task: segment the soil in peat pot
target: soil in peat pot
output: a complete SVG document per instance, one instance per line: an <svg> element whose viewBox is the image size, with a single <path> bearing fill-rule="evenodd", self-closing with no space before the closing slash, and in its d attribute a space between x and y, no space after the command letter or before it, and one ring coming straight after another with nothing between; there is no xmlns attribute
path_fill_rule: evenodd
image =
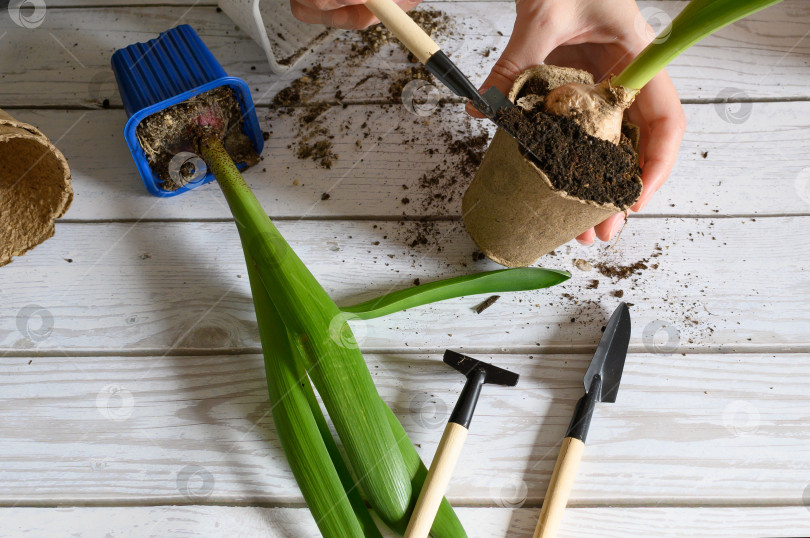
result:
<svg viewBox="0 0 810 538"><path fill-rule="evenodd" d="M243 120L240 107L234 91L228 87L218 87L148 116L137 126L136 135L152 169L156 172L162 183L162 188L169 191L177 190L195 177L196 171L191 164L183 165L175 175L170 173L169 166L173 157L181 152L199 153L198 145L202 137L213 133L213 128L199 124L195 120L200 117L209 118L213 115L219 125L216 134L222 137L224 146L235 163L245 162L250 166L256 164L259 160L252 143L243 130Z"/></svg>
<svg viewBox="0 0 810 538"><path fill-rule="evenodd" d="M628 125L623 126L623 135L618 145L590 135L574 121L568 118L544 112L541 105L531 106L526 103L537 103L535 95L544 96L549 91L543 80L534 79L523 87L518 97L518 105L524 104L525 108L518 106L498 113L498 121L517 134L519 138L534 155L529 157L548 177L554 189L564 191L577 198L603 204L611 203L621 208L628 208L638 197L642 187L635 179L640 173L639 161L632 140L636 135L635 128Z"/></svg>

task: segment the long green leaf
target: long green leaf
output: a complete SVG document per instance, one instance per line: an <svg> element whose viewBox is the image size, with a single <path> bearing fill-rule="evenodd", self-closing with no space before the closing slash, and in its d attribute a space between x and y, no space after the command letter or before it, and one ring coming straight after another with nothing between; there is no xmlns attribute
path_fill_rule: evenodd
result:
<svg viewBox="0 0 810 538"><path fill-rule="evenodd" d="M412 500L411 511L415 505L428 473L427 469L407 435L406 431L390 408L386 404L385 409L391 429L397 441L409 473L414 494ZM431 535L435 538L467 536L463 526L446 498L443 498L431 529ZM395 529L403 534L407 528L407 524Z"/></svg>
<svg viewBox="0 0 810 538"><path fill-rule="evenodd" d="M219 141L212 141L202 149L203 157L216 178L229 204L250 260L260 277L266 291L291 336L291 344L296 347L336 429L355 475L372 507L387 524L394 526L407 519L412 492L410 481L402 456L387 422L384 407L361 353L353 344L334 337L333 324L345 324L344 316L271 222Z"/></svg>
<svg viewBox="0 0 810 538"><path fill-rule="evenodd" d="M283 393L292 390L303 393L333 465L365 536L371 538L382 537L358 489L334 440L318 403L306 372L303 367L293 354L294 348L289 344L287 330L272 304L254 268L248 267L248 274L254 299L259 301L262 311L260 321L257 307L257 318L261 338L272 343L269 348L263 344L263 349L273 349L272 357L265 356L265 361L281 362L292 371L297 382L295 386L285 386ZM309 505L309 498L327 496L326 506L336 506L343 501L339 491L322 487L312 488L301 488ZM303 465L307 463L306 454L292 450L287 454L287 459L304 459ZM313 517L318 521L324 515L313 510ZM274 364L265 364L268 374L274 368ZM276 377L268 378L268 383L279 382ZM301 440L298 444L308 444L308 440ZM343 534L350 532L345 528ZM297 433L293 429L292 436Z"/></svg>
<svg viewBox="0 0 810 538"><path fill-rule="evenodd" d="M346 494L344 486L333 464L305 394L302 382L309 383L301 375L293 361L293 351L289 344L283 323L264 289L254 268L248 263L248 272L264 357L272 414L286 457L318 527L324 536L359 537L375 535L365 532Z"/></svg>
<svg viewBox="0 0 810 538"><path fill-rule="evenodd" d="M671 26L667 28L630 63L619 75L613 78L612 84L636 90L640 90L659 72L682 53L696 43L725 26L751 14L781 1L782 0L692 0L673 21Z"/></svg>
<svg viewBox="0 0 810 538"><path fill-rule="evenodd" d="M356 318L365 320L383 316L399 311L452 298L480 294L533 290L553 286L570 278L570 272L537 268L516 268L499 270L451 278L395 291L355 305L343 307L342 311Z"/></svg>

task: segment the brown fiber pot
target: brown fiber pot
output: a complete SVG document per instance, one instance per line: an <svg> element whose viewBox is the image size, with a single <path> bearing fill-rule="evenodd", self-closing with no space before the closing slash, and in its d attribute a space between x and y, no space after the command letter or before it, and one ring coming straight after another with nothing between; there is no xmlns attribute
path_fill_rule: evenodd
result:
<svg viewBox="0 0 810 538"><path fill-rule="evenodd" d="M541 256L566 243L612 215L628 209L611 204L602 204L580 199L560 190L555 190L546 174L522 154L519 145L510 135L498 129L484 157L478 172L465 193L462 203L463 218L467 231L484 254L497 263L511 267L530 265ZM585 71L548 65L541 65L528 69L518 76L508 96L514 103L521 88L532 79L544 79L550 89L571 82L593 84L592 75Z"/></svg>
<svg viewBox="0 0 810 538"><path fill-rule="evenodd" d="M0 108L0 266L8 264L14 256L19 256L54 235L54 220L64 215L72 200L73 194L68 164L61 152L51 144L47 137L34 127L18 121Z"/></svg>

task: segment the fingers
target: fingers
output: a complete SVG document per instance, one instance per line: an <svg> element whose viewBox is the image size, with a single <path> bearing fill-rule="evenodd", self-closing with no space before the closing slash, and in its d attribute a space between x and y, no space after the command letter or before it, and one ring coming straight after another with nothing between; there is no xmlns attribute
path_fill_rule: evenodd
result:
<svg viewBox="0 0 810 538"><path fill-rule="evenodd" d="M362 29L379 22L377 18L363 5L365 0L289 0L292 13L296 18L306 23L321 24L342 29ZM396 3L406 12L419 4L421 0L398 0Z"/></svg>
<svg viewBox="0 0 810 538"><path fill-rule="evenodd" d="M517 75L529 67L540 64L557 44L558 36L565 31L568 25L569 15L566 11L547 7L544 2L537 8L537 2L518 2L516 20L511 37L501 56L493 67L490 74L478 90L482 92L494 86L507 95ZM484 118L469 102L466 107L467 113L474 117Z"/></svg>
<svg viewBox="0 0 810 538"><path fill-rule="evenodd" d="M290 0L290 5L292 13L296 18L306 23L319 24L342 29L360 29L365 28L378 21L370 11L362 5L353 5L333 9L323 10L311 5L312 0ZM342 0L316 0L319 4L326 5ZM310 5L305 4L305 1Z"/></svg>
<svg viewBox="0 0 810 538"><path fill-rule="evenodd" d="M619 231L624 224L625 219L623 213L618 213L613 215L595 227L595 235L601 240L606 242L611 240Z"/></svg>
<svg viewBox="0 0 810 538"><path fill-rule="evenodd" d="M293 0L293 2L310 9L320 11L332 11L351 6L363 4L364 0Z"/></svg>
<svg viewBox="0 0 810 538"><path fill-rule="evenodd" d="M668 178L675 163L686 126L685 116L676 91L666 72L661 72L643 89L636 100L634 115L640 116L639 124L645 130L644 143L641 149L643 190L639 199L631 209L636 212L644 208L654 194Z"/></svg>
<svg viewBox="0 0 810 538"><path fill-rule="evenodd" d="M593 228L583 233L575 239L582 245L589 246L593 244L595 239L595 232Z"/></svg>

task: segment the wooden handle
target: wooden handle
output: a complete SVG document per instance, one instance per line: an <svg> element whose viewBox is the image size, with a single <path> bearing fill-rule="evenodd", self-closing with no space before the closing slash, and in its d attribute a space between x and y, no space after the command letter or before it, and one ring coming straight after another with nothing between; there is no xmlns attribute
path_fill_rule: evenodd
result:
<svg viewBox="0 0 810 538"><path fill-rule="evenodd" d="M581 440L571 437L566 437L562 444L544 500L539 520L533 538L552 538L556 536L564 511L566 507L576 474L583 452L585 444Z"/></svg>
<svg viewBox="0 0 810 538"><path fill-rule="evenodd" d="M365 5L423 64L440 48L418 24L392 0L367 0Z"/></svg>
<svg viewBox="0 0 810 538"><path fill-rule="evenodd" d="M448 422L432 462L404 536L406 538L427 538L448 485L468 432L467 428L453 422Z"/></svg>

